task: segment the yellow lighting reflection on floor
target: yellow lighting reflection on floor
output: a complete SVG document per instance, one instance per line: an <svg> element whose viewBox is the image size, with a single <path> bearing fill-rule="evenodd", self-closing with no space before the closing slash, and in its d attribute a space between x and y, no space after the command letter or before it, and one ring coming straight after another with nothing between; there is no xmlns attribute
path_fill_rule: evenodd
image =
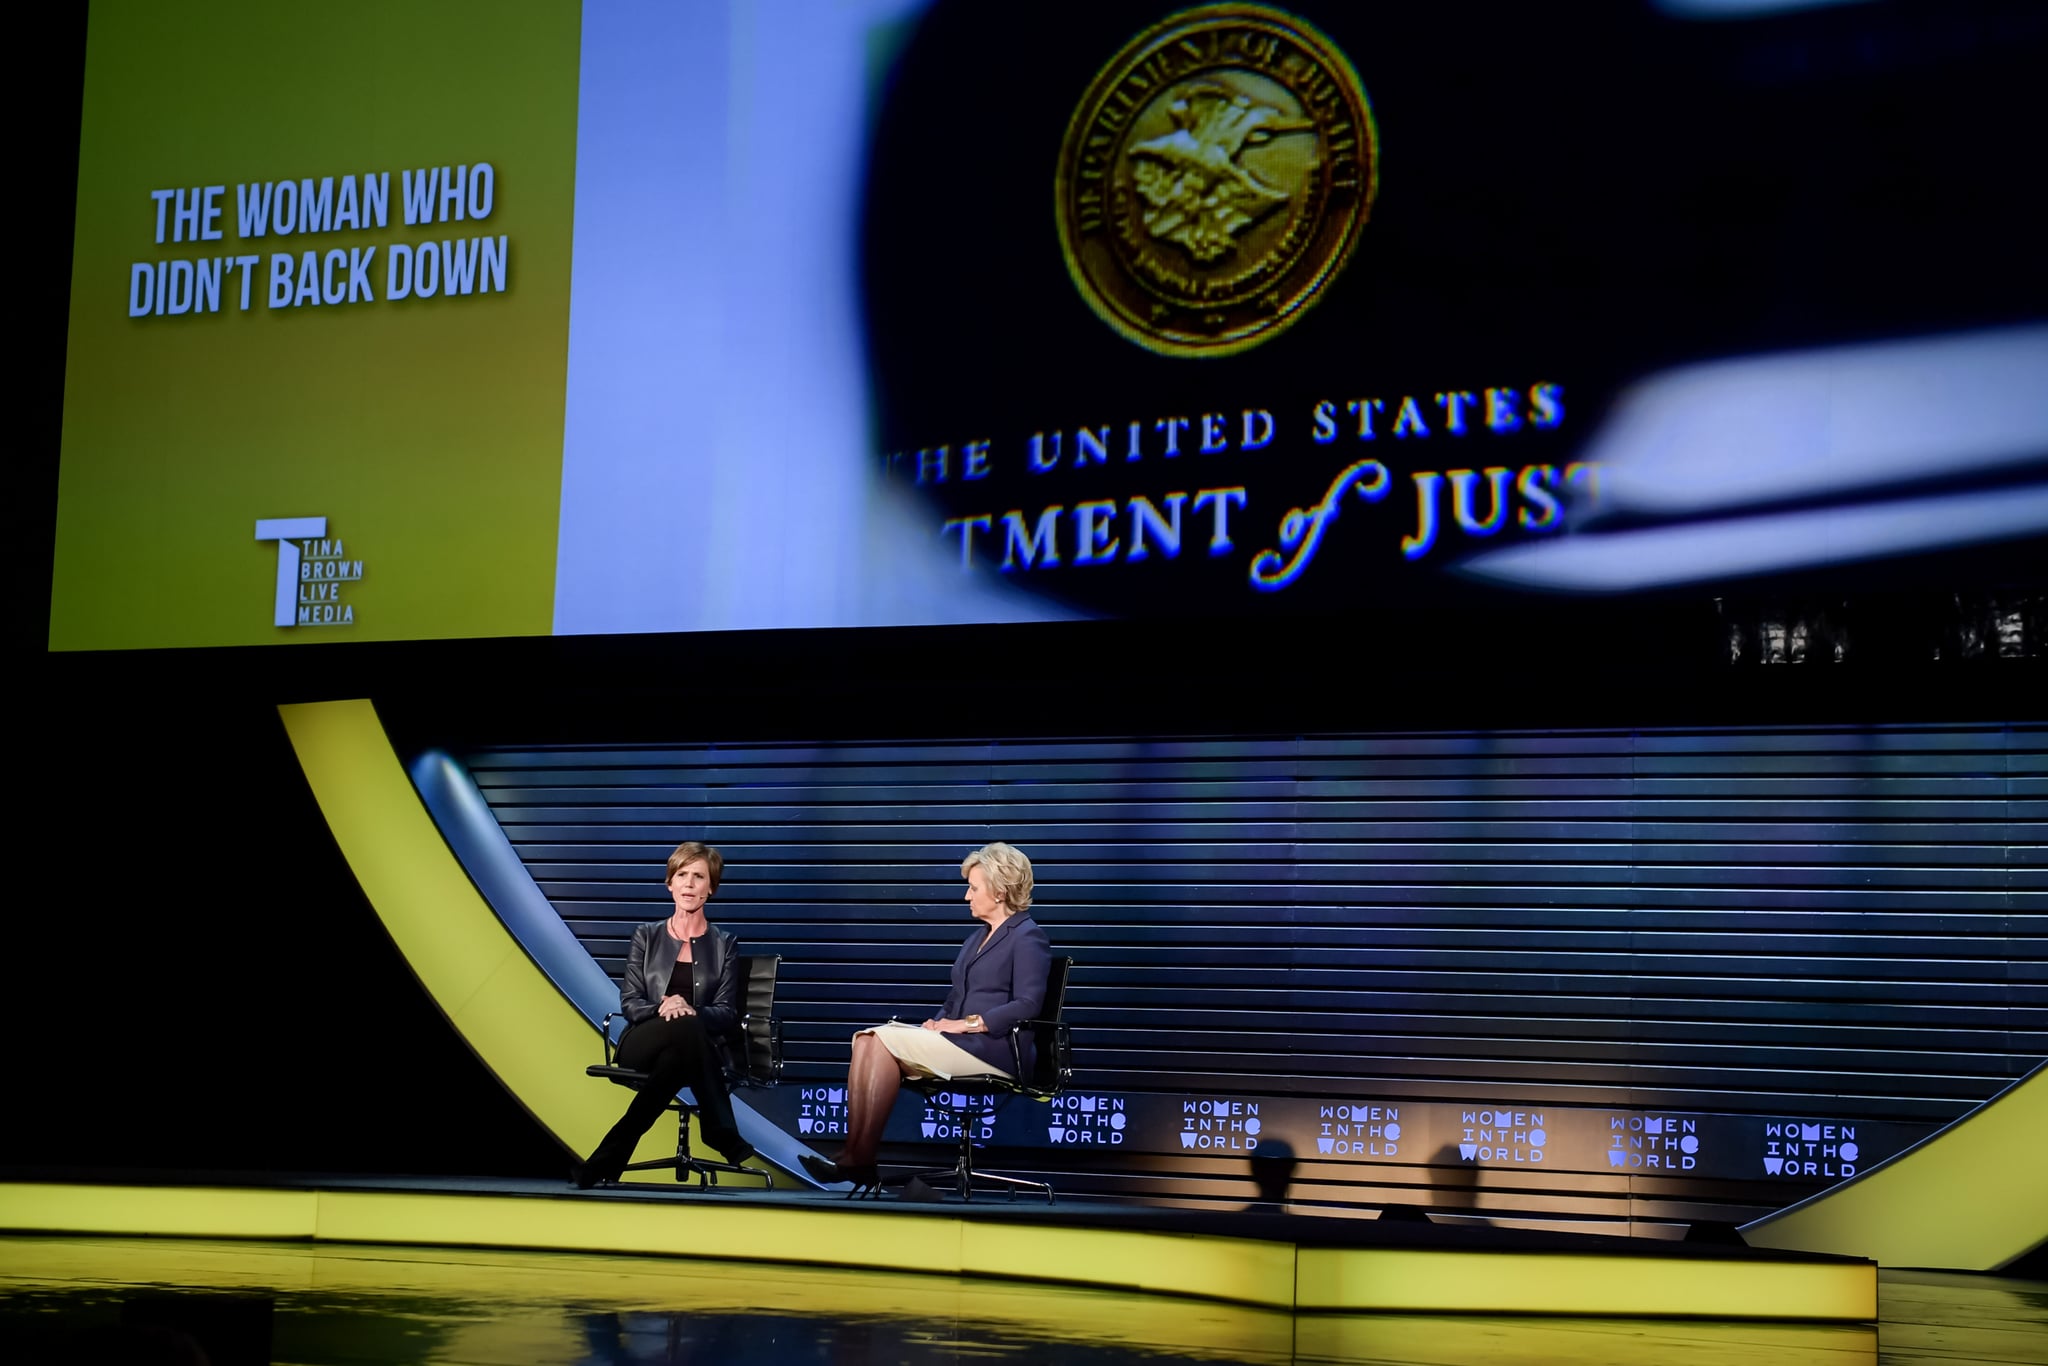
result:
<svg viewBox="0 0 2048 1366"><path fill-rule="evenodd" d="M827 1344L840 1366L879 1361L1054 1360L1085 1347L1092 1362L1380 1363L1609 1366L1859 1364L1878 1361L1879 1330L1869 1325L1809 1325L1744 1322L1303 1314L1092 1289L783 1265L500 1251L163 1239L0 1237L0 1334L10 1309L58 1313L66 1295L104 1301L131 1289L229 1291L276 1298L275 1360L286 1361L522 1362L540 1366L590 1361L662 1361L678 1336L702 1343L707 1333L759 1347L725 1366L804 1355L807 1345ZM2048 1343L2048 1334L2007 1307L1999 1345L2021 1351ZM1921 1276L1915 1303L1925 1308L1939 1289Z"/></svg>
<svg viewBox="0 0 2048 1366"><path fill-rule="evenodd" d="M1856 1260L1618 1248L1608 1251L1379 1246L1323 1247L1155 1227L1105 1228L1080 1220L977 1219L967 1210L848 1206L843 1201L781 1194L739 1199L678 1193L672 1198L504 1190L378 1189L339 1180L315 1190L0 1183L0 1230L53 1235L298 1238L314 1242L531 1250L604 1256L620 1249L688 1259L789 1264L1052 1282L1105 1290L1221 1300L1278 1311L1655 1316L1864 1322L1876 1317L1876 1267Z"/></svg>

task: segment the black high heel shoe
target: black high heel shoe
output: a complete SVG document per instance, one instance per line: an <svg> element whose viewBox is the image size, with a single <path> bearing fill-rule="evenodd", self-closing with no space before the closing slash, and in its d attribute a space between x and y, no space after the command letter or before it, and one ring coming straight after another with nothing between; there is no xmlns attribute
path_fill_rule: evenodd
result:
<svg viewBox="0 0 2048 1366"><path fill-rule="evenodd" d="M590 1189L596 1186L616 1182L623 1174L623 1169L630 1156L630 1148L624 1154L616 1150L608 1143L603 1143L585 1160L572 1162L571 1179L579 1189Z"/></svg>
<svg viewBox="0 0 2048 1366"><path fill-rule="evenodd" d="M879 1170L876 1164L856 1165L841 1165L807 1153L800 1156L800 1162L806 1172L822 1184L853 1183L853 1189L848 1194L848 1199L867 1193L878 1193L880 1188Z"/></svg>

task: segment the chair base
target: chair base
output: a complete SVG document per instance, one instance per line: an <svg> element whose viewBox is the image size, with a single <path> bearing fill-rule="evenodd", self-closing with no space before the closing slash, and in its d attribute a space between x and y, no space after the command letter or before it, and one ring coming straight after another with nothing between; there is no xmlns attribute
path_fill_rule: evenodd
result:
<svg viewBox="0 0 2048 1366"><path fill-rule="evenodd" d="M1050 1183L979 1171L975 1167L971 1115L1004 1104L1018 1095L1034 1094L1009 1085L978 1078L967 1080L989 1082L975 1091L990 1090L987 1104L976 1102L964 1106L953 1101L937 1084L911 1085L932 1106L952 1117L958 1140L955 1163L949 1168L931 1168L893 1176L883 1183L888 1186L905 1186L919 1179L932 1186L950 1184L964 1202L971 1201L976 1185L1003 1189L1012 1199L1020 1189L1044 1194L1049 1206L1056 1203L1054 1190Z"/></svg>
<svg viewBox="0 0 2048 1366"><path fill-rule="evenodd" d="M765 1183L765 1189L774 1189L774 1179L772 1173L762 1169L724 1162L701 1159L685 1154L676 1156L631 1163L622 1169L622 1173L652 1170L673 1170L677 1182L686 1182L691 1175L697 1176L701 1188L716 1188L720 1173L761 1178Z"/></svg>
<svg viewBox="0 0 2048 1366"><path fill-rule="evenodd" d="M977 1170L964 1154L951 1168L919 1170L889 1177L882 1184L889 1187L903 1186L920 1179L934 1188L949 1184L958 1192L963 1202L971 1201L975 1187L994 1187L1004 1190L1012 1200L1019 1191L1030 1191L1043 1194L1049 1206L1056 1203L1054 1188L1049 1183Z"/></svg>

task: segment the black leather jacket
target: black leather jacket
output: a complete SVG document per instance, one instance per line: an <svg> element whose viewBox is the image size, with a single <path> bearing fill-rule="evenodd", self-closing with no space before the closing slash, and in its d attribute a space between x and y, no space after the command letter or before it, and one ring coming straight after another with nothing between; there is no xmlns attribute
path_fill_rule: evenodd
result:
<svg viewBox="0 0 2048 1366"><path fill-rule="evenodd" d="M711 925L707 933L692 940L692 989L694 1005L708 1033L720 1040L738 1029L740 992L738 943L734 936ZM667 919L637 926L628 953L621 993L621 1007L629 1022L636 1024L655 1017L682 944L669 933Z"/></svg>

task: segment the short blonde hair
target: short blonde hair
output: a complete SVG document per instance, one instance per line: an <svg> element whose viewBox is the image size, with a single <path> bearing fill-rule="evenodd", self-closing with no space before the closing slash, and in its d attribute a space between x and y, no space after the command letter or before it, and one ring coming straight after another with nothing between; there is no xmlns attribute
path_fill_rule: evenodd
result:
<svg viewBox="0 0 2048 1366"><path fill-rule="evenodd" d="M960 868L963 878L975 867L983 868L988 891L1001 899L1011 913L1022 913L1030 908L1033 899L1034 877L1031 861L1022 851L1007 843L993 842L966 856Z"/></svg>
<svg viewBox="0 0 2048 1366"><path fill-rule="evenodd" d="M664 882L670 881L681 869L694 862L702 861L707 864L711 891L716 893L722 880L723 859L719 850L700 842L692 840L679 844L668 858Z"/></svg>

